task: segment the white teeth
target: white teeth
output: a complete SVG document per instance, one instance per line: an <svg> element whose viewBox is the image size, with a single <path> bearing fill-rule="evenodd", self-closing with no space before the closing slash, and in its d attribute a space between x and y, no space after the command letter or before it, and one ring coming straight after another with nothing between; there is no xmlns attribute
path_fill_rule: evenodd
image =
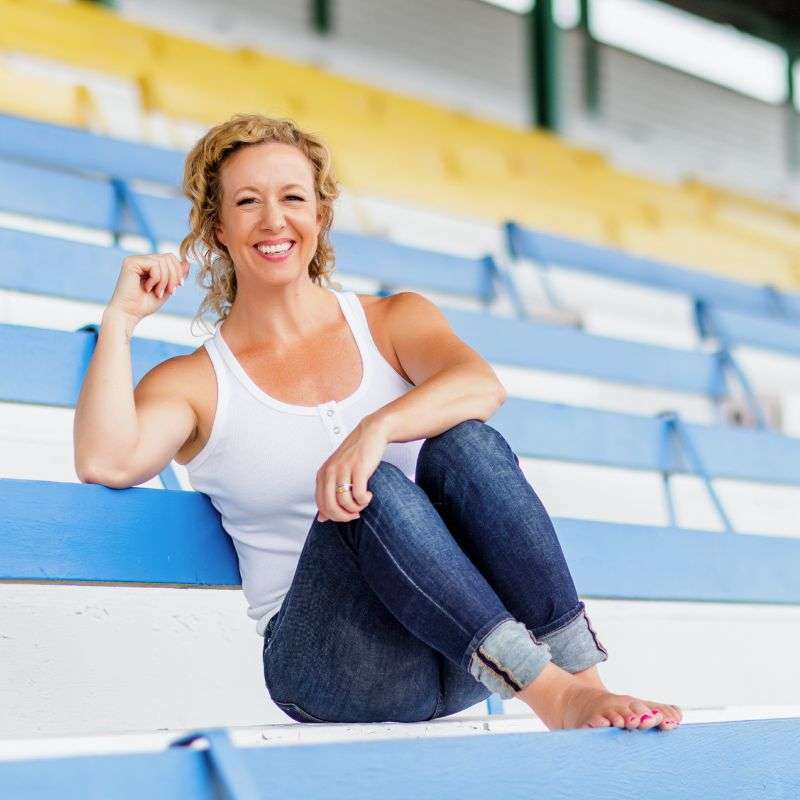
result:
<svg viewBox="0 0 800 800"><path fill-rule="evenodd" d="M258 245L257 248L261 253L274 254L285 252L292 246L293 242L286 242L276 245Z"/></svg>

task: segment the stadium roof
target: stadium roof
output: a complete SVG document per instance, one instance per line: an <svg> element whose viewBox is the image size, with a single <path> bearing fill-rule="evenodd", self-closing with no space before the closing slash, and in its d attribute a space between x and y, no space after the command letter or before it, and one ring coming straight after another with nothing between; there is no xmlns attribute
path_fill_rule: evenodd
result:
<svg viewBox="0 0 800 800"><path fill-rule="evenodd" d="M743 31L784 45L793 43L800 49L800 4L795 0L664 0L670 5L717 22L730 24Z"/></svg>

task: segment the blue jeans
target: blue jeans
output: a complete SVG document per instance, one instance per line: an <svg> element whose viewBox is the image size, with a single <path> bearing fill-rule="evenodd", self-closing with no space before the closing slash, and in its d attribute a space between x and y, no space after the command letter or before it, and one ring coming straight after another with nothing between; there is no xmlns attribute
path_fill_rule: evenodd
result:
<svg viewBox="0 0 800 800"><path fill-rule="evenodd" d="M598 640L580 600L548 514L520 468L517 457L499 431L479 420L467 420L422 443L413 483L394 465L382 460L367 484L374 496L355 521L313 521L284 602L265 630L263 656L265 684L273 701L291 718L300 722L415 722L448 716L484 700L494 692L509 699L536 678L549 661L574 674L609 658Z"/></svg>

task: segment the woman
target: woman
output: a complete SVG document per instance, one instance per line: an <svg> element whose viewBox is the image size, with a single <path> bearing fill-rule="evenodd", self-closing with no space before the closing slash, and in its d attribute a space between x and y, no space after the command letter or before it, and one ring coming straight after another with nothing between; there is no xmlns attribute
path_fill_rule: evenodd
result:
<svg viewBox="0 0 800 800"><path fill-rule="evenodd" d="M438 307L413 291L382 298L329 289L333 255L328 238L338 191L326 145L287 120L239 115L205 133L186 158L184 188L191 201L191 231L181 245L181 261L172 255L128 256L107 309L75 415L76 466L80 480L118 487L136 486L158 474L173 458L186 466L194 488L209 495L236 547L248 611L263 638L264 677L270 697L293 719L305 722L418 721L444 717L480 702L494 692L526 702L550 729L610 726L671 729L681 722L679 708L606 691L595 666L607 658L579 599L550 520L504 438L485 422L505 400L505 392L489 364L455 336ZM188 255L198 258L205 297L197 316L212 309L222 322L201 348L157 365L133 389L128 344L137 322L158 309L188 274Z"/></svg>

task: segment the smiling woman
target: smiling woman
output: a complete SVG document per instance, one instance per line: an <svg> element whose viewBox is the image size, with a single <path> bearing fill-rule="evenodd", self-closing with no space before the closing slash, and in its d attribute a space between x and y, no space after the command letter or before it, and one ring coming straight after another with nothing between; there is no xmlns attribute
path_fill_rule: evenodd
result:
<svg viewBox="0 0 800 800"><path fill-rule="evenodd" d="M242 275L237 275L234 269L234 251L242 255L240 246L260 214L285 213L309 235L310 216L316 219L315 241L298 242L286 237L265 237L246 244L267 261L280 263L289 257L270 257L287 241L291 242L289 250L300 262L309 251L308 274L313 282L323 284L333 271L334 255L328 235L333 221L333 202L340 195L329 149L317 136L300 130L291 120L269 118L258 115L237 115L209 130L187 155L184 172L184 190L191 202L190 231L181 244L181 258L194 258L201 266L198 279L206 294L194 320L198 322L207 311L214 311L219 319L226 319L236 297ZM291 176L289 183L280 179Z"/></svg>
<svg viewBox="0 0 800 800"><path fill-rule="evenodd" d="M505 400L505 390L489 364L456 335L436 305L414 291L381 298L327 288L334 260L328 237L338 190L325 145L290 122L247 114L210 130L186 157L185 188L191 202L191 232L181 244L181 256L199 258L207 294L201 307L218 312L216 331L195 353L166 360L147 373L132 392L129 340L138 319L157 310L188 270L188 263L165 255L127 258L116 292L106 311L76 413L76 443L81 452L81 479L131 487L159 472L173 457L185 465L193 488L208 495L235 547L249 614L263 638L264 679L270 696L291 718L305 722L419 721L451 715L494 693L524 700L551 727L669 727L681 717L679 709L607 692L594 666L608 658L580 602L551 520L502 434L485 423Z"/></svg>

